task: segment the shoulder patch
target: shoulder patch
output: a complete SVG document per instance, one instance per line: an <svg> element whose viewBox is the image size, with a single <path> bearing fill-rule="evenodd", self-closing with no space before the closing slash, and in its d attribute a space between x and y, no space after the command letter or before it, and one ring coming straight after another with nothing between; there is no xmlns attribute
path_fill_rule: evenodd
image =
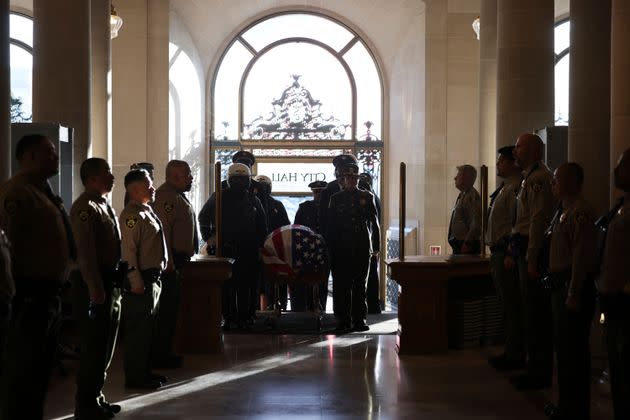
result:
<svg viewBox="0 0 630 420"><path fill-rule="evenodd" d="M165 202L164 205L164 209L166 212L167 213L171 213L173 211L174 207L173 203L167 202Z"/></svg>
<svg viewBox="0 0 630 420"><path fill-rule="evenodd" d="M533 183L532 182L531 188L533 192L538 193L538 192L542 191L543 185L542 181L538 181Z"/></svg>
<svg viewBox="0 0 630 420"><path fill-rule="evenodd" d="M79 219L83 222L84 222L88 221L89 217L89 212L86 210L81 210L79 213Z"/></svg>
<svg viewBox="0 0 630 420"><path fill-rule="evenodd" d="M19 206L19 202L16 200L6 200L4 204L5 211L10 215L14 215L16 213Z"/></svg>
<svg viewBox="0 0 630 420"><path fill-rule="evenodd" d="M125 223L126 227L130 229L133 229L136 225L138 221L138 218L135 216L131 216L126 218Z"/></svg>

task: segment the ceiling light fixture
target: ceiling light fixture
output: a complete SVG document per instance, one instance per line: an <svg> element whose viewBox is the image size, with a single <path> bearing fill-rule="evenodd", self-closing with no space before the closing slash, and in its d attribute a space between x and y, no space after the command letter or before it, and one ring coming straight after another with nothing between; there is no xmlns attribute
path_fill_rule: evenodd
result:
<svg viewBox="0 0 630 420"><path fill-rule="evenodd" d="M117 15L113 2L111 5L110 20L110 38L113 39L117 37L118 36L118 32L122 26L123 22L123 19Z"/></svg>
<svg viewBox="0 0 630 420"><path fill-rule="evenodd" d="M476 35L478 41L480 38L480 17L478 16L473 20L472 27L472 28Z"/></svg>

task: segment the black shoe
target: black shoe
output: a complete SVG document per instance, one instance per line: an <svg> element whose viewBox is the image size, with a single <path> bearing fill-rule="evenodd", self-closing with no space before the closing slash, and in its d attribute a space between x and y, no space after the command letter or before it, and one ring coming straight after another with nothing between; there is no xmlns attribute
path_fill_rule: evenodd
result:
<svg viewBox="0 0 630 420"><path fill-rule="evenodd" d="M158 389L162 386L162 382L154 378L148 377L146 379L139 381L125 381L125 388L132 388L152 390Z"/></svg>
<svg viewBox="0 0 630 420"><path fill-rule="evenodd" d="M149 372L147 375L149 379L157 380L163 384L164 384L168 381L168 377L167 377L163 375L156 374L152 372Z"/></svg>
<svg viewBox="0 0 630 420"><path fill-rule="evenodd" d="M539 390L549 388L551 387L551 379L547 378L543 378L526 374L522 374L510 379L512 383L518 390Z"/></svg>
<svg viewBox="0 0 630 420"><path fill-rule="evenodd" d="M95 405L88 407L76 408L74 414L74 420L108 420L114 417L114 414L106 410L100 406L95 404Z"/></svg>
<svg viewBox="0 0 630 420"><path fill-rule="evenodd" d="M345 333L351 331L351 327L349 323L343 322L339 322L341 323L338 323L335 329L335 332L338 333Z"/></svg>
<svg viewBox="0 0 630 420"><path fill-rule="evenodd" d="M117 414L121 411L121 407L120 405L111 403L105 400L101 400L99 403L100 407L104 410L109 412L113 414Z"/></svg>
<svg viewBox="0 0 630 420"><path fill-rule="evenodd" d="M494 368L500 371L520 370L526 368L526 365L524 361L515 360L508 358L506 354L501 354L501 355L489 358L488 363Z"/></svg>
<svg viewBox="0 0 630 420"><path fill-rule="evenodd" d="M158 359L153 362L153 367L160 369L170 369L181 368L183 363L183 357L176 355L170 355L170 356L163 358Z"/></svg>
<svg viewBox="0 0 630 420"><path fill-rule="evenodd" d="M354 324L353 331L354 331L360 332L367 331L370 329L368 325L365 324L365 322L359 322Z"/></svg>

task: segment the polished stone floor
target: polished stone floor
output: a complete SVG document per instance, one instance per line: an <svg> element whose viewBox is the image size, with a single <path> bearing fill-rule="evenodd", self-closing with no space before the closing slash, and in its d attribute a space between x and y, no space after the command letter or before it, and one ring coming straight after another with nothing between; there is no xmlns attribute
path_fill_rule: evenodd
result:
<svg viewBox="0 0 630 420"><path fill-rule="evenodd" d="M183 369L163 371L170 379L168 386L153 393L132 393L123 387L121 352L119 348L105 388L108 399L121 403L124 409L116 418L143 419L267 418L272 419L402 418L419 419L542 419L544 402L550 397L544 392L518 392L508 383L509 376L496 372L487 365L486 357L499 349L470 349L437 356L398 357L395 347L397 335L386 333L396 330L396 318L381 316L368 320L374 327L371 334L359 333L342 335L229 333L225 335L225 352L219 355L187 355ZM51 386L46 410L47 418L70 418L73 408L75 362L65 362L70 374L65 377L56 375ZM594 402L593 419L610 419L609 399L597 396Z"/></svg>

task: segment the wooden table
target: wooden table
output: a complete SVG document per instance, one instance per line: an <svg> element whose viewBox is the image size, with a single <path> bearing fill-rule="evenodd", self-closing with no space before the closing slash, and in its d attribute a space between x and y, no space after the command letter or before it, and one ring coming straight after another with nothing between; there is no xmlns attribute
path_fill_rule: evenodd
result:
<svg viewBox="0 0 630 420"><path fill-rule="evenodd" d="M178 353L222 353L222 334L220 325L222 317L221 308L223 282L230 278L232 274L233 259L197 255L182 269L181 288L181 301L175 342L175 346Z"/></svg>
<svg viewBox="0 0 630 420"><path fill-rule="evenodd" d="M447 318L448 281L453 278L471 276L488 275L490 271L489 258L478 256L463 256L458 255L449 257L443 256L414 256L406 257L404 261L394 259L386 261L389 277L401 286L399 296L398 313L399 325L398 350L399 354L415 354L444 353L448 351Z"/></svg>

